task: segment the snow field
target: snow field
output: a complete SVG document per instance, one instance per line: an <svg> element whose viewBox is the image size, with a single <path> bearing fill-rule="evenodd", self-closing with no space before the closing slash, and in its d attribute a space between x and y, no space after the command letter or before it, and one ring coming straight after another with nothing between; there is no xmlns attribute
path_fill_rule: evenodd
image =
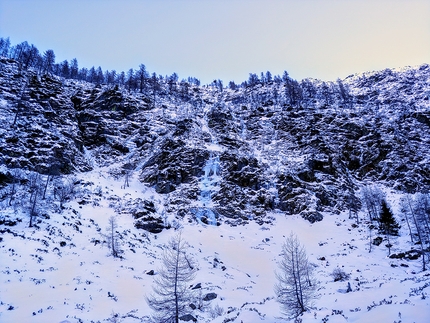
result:
<svg viewBox="0 0 430 323"><path fill-rule="evenodd" d="M325 214L323 221L312 224L297 216L287 216L282 213L271 213L272 223L262 225L252 222L244 226L207 226L185 219L180 222L183 235L190 245L189 252L199 263L195 284L202 283L201 296L209 292L217 292L217 298L204 304L203 310L193 312L199 321L220 323L232 318L237 322L285 322L274 294L275 274L282 244L292 230L306 248L309 260L315 265L315 274L319 283L318 296L313 309L300 318L305 322L405 322L427 323L430 318L430 307L427 289L430 282L430 275L420 272L420 261L389 259L384 243L369 252L367 227L363 225L354 228L347 214ZM18 234L4 233L0 245L0 322L60 322L65 319L71 322L105 322L116 312L125 323L147 321L151 312L144 297L152 291L153 276L147 275L150 270L157 271L164 246L174 233L174 228L155 235L135 229L131 214L116 213L111 203L118 200L127 203L135 198L154 200L158 212L163 212L162 198L150 188L145 187L135 178L130 178L130 186L124 189L122 181L111 178L106 168L81 175L85 181L94 183L88 186L87 203L79 204L80 198L66 204L66 209L61 213L54 213L49 220L44 219L38 230L28 227L26 214L16 214L24 220L10 230ZM100 243L111 215L116 215L124 253L124 260L111 258L107 245ZM395 238L393 252L411 249L403 227L399 238ZM337 266L350 275L349 281L334 282L330 275ZM399 197L388 192L388 199L392 204ZM352 292L346 294L347 282L351 284Z"/></svg>

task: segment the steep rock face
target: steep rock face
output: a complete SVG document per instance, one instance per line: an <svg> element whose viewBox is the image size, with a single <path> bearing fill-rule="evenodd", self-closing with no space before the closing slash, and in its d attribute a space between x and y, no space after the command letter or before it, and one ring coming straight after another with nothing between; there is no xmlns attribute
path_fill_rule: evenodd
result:
<svg viewBox="0 0 430 323"><path fill-rule="evenodd" d="M144 164L141 176L142 181L154 186L156 191L160 193L169 193L175 190L180 184L189 183L197 177L201 176L203 167L205 162L209 156L209 151L187 147L185 142L181 140L177 140L168 138L163 143L158 151Z"/></svg>
<svg viewBox="0 0 430 323"><path fill-rule="evenodd" d="M56 165L62 173L70 173L77 170L82 171L88 170L89 166L84 159L82 152L83 147L77 127L71 102L63 97L65 89L59 81L48 76L39 76L34 73L16 74L12 82L4 82L10 76L4 68L0 73L3 85L1 89L4 102L2 110L2 124L0 144L0 151L2 163L10 167L36 170L43 173L47 173L52 165Z"/></svg>
<svg viewBox="0 0 430 323"><path fill-rule="evenodd" d="M224 152L220 156L222 180L220 183L220 189L214 194L213 199L218 204L217 211L218 213L229 218L237 218L246 220L263 215L268 210L274 209L274 196L268 190L267 180L264 175L267 165L260 164L257 159L243 154L233 150Z"/></svg>
<svg viewBox="0 0 430 323"><path fill-rule="evenodd" d="M233 224L253 220L262 221L269 210L301 215L311 222L321 220L321 211L337 212L346 208L362 183L382 181L393 188L410 192L430 189L430 144L430 67L426 65L399 71L387 70L348 77L342 84L309 80L300 83L276 82L262 82L234 90L173 84L160 80L157 88L147 88L143 93L131 92L118 85L98 85L20 70L13 60L1 58L0 63L0 164L7 166L0 180L5 185L13 180L7 169L19 167L47 174L53 169L62 174L85 171L94 166L118 166L122 177L131 172L139 172L139 179L165 196L165 210L181 217L194 215L202 190L202 179L206 163L215 156L220 160L219 178L205 194L210 194L211 207L218 220L227 219ZM143 222L158 226L161 219L148 214Z"/></svg>

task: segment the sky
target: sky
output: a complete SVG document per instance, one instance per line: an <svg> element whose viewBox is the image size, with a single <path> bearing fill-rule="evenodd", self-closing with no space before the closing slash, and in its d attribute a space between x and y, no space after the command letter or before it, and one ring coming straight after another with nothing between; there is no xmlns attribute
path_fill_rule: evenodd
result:
<svg viewBox="0 0 430 323"><path fill-rule="evenodd" d="M53 48L57 62L77 58L80 67L101 66L103 70L127 71L131 68L137 69L143 62L149 71L164 75L178 74L179 78L196 77L206 84L220 78L225 84L231 80L240 83L248 78L249 74L269 71L273 74L282 74L285 69L294 78L299 80L310 77L326 80L342 79L354 73L430 63L430 1L426 0L120 0L0 0L0 37L9 37L13 45L26 40L42 51Z"/></svg>

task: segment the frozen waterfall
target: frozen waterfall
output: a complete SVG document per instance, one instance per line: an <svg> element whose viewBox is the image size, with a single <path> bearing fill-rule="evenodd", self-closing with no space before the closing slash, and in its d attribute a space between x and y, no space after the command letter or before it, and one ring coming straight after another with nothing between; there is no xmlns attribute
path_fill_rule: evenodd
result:
<svg viewBox="0 0 430 323"><path fill-rule="evenodd" d="M201 222L213 225L217 224L216 216L212 209L213 205L212 198L212 193L219 189L218 184L220 179L219 172L220 169L219 156L215 156L211 155L209 159L206 163L203 169L204 174L201 178L199 183L200 193L197 203L196 217Z"/></svg>

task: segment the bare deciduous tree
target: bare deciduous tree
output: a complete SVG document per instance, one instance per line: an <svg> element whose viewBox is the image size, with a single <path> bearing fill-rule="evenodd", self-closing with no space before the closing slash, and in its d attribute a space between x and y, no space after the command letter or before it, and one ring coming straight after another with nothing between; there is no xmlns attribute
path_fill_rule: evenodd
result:
<svg viewBox="0 0 430 323"><path fill-rule="evenodd" d="M155 276L155 286L153 287L154 293L147 297L148 305L154 310L153 317L154 322L178 323L180 318L190 313L191 309L189 305L193 298L192 290L190 288L190 282L194 279L196 270L196 262L187 254L188 244L182 238L180 233L172 238L164 252L162 260L163 267L159 271L157 276Z"/></svg>
<svg viewBox="0 0 430 323"><path fill-rule="evenodd" d="M385 197L384 194L378 187L374 186L364 186L361 190L362 200L363 198L363 204L365 205L368 212L370 221L377 220L378 220L382 201Z"/></svg>
<svg viewBox="0 0 430 323"><path fill-rule="evenodd" d="M63 208L63 203L72 198L75 192L74 183L74 179L69 177L65 178L57 178L54 183L55 187L54 188L54 198L58 198L58 199L60 203L60 208Z"/></svg>
<svg viewBox="0 0 430 323"><path fill-rule="evenodd" d="M414 243L413 237L416 235L418 238L417 242L420 246L422 257L422 268L424 272L426 269L426 264L430 247L429 248L430 242L430 201L426 194L419 194L413 199L410 195L406 195L401 201L401 210L405 216L410 234L411 238L411 243ZM408 219L410 216L411 221L414 225L416 234L414 234Z"/></svg>
<svg viewBox="0 0 430 323"><path fill-rule="evenodd" d="M9 189L9 206L12 206L12 203L15 198L17 191L17 186L18 186L21 179L21 170L18 168L16 168L11 171L12 181L12 182Z"/></svg>
<svg viewBox="0 0 430 323"><path fill-rule="evenodd" d="M60 166L57 164L51 164L49 168L48 173L45 184L43 192L43 198L45 201L46 197L46 193L49 182L51 181L54 176L56 176L60 175Z"/></svg>
<svg viewBox="0 0 430 323"><path fill-rule="evenodd" d="M108 233L103 236L108 240L108 245L111 251L111 255L116 258L119 257L122 252L120 247L119 236L118 232L116 230L118 227L116 219L113 215L109 219L109 223L107 229Z"/></svg>
<svg viewBox="0 0 430 323"><path fill-rule="evenodd" d="M369 216L369 227L368 225L369 231L369 252L373 251L372 250L372 230L374 227L372 221L379 219L380 208L382 201L385 197L383 192L379 188L375 186L364 186L361 190L362 199L365 206L368 212Z"/></svg>
<svg viewBox="0 0 430 323"><path fill-rule="evenodd" d="M37 216L37 203L39 198L41 194L40 193L41 183L40 174L36 173L32 173L29 177L29 181L30 203L30 218L29 227L32 227L34 221Z"/></svg>
<svg viewBox="0 0 430 323"><path fill-rule="evenodd" d="M312 303L316 296L316 290L317 284L312 274L312 268L308 260L304 246L300 244L299 240L295 234L291 233L283 245L282 250L281 260L279 264L279 270L276 274L278 281L275 287L275 291L278 302L280 302L283 309L283 313L290 318L296 318L311 307Z"/></svg>

